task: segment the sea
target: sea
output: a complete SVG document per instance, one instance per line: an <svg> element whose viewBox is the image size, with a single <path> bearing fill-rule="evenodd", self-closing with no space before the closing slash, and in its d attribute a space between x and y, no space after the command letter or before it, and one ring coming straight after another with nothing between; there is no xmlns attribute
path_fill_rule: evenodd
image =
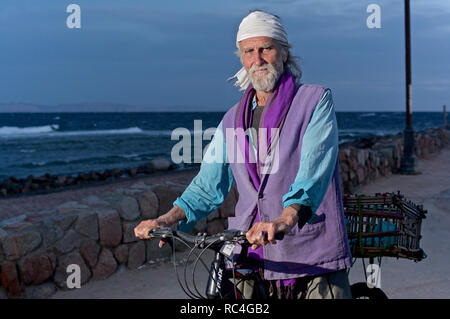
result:
<svg viewBox="0 0 450 319"><path fill-rule="evenodd" d="M76 175L82 172L87 173L93 171L101 172L107 169L137 167L157 157L171 158L172 147L180 141L179 134L172 139L172 131L179 128L192 134L201 131L205 133L217 127L225 112L150 112L140 113L136 112L118 113L103 112L95 113L64 113L0 113L0 182L8 177L25 178L31 175L41 176L47 173L54 175ZM405 128L405 112L336 112L339 131L339 144L363 137L384 136L396 134ZM413 126L415 131L442 126L443 120L441 112L415 112L413 116ZM207 138L203 140L200 138L202 148L210 142ZM181 164L179 169L184 169L189 166Z"/></svg>

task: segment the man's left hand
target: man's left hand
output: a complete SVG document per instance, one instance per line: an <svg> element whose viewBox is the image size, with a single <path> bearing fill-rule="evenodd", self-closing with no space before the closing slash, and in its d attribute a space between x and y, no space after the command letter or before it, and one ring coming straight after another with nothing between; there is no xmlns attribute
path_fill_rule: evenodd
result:
<svg viewBox="0 0 450 319"><path fill-rule="evenodd" d="M276 245L275 234L282 232L285 234L289 233L293 227L297 224L298 220L297 210L289 206L283 210L283 211L281 216L275 220L268 222L259 222L255 223L247 233L246 237L249 243L253 245L250 247L254 250L263 245L271 243Z"/></svg>

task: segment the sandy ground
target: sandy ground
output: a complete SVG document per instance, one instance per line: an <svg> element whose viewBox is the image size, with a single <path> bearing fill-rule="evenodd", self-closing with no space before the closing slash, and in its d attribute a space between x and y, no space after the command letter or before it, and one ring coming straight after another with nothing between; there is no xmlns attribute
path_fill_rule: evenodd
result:
<svg viewBox="0 0 450 319"><path fill-rule="evenodd" d="M423 204L428 211L428 215L423 224L423 237L421 245L429 257L418 263L408 260L392 258L383 258L381 266L381 287L390 298L450 298L450 275L448 271L450 263L450 215L449 211L450 203L450 149L446 149L428 159L418 161L417 169L423 174L414 176L398 175L380 179L358 189L356 193L371 195L377 192L400 191L409 199L418 204ZM86 298L90 299L115 298L186 298L183 292L179 287L171 263L162 263L157 265L146 264L140 269L115 273L106 280L90 282L78 289L67 291L58 291L52 298ZM350 283L365 281L361 262L356 262L350 273ZM196 276L196 284L203 293L206 280L206 271L201 266ZM211 258L205 258L206 264L210 262ZM187 273L191 274L192 264ZM178 273L183 274L182 267Z"/></svg>

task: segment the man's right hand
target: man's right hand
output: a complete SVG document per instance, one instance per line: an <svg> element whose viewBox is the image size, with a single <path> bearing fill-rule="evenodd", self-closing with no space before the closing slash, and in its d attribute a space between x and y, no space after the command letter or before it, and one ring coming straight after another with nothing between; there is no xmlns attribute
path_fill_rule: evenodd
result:
<svg viewBox="0 0 450 319"><path fill-rule="evenodd" d="M183 209L176 205L170 210L165 214L160 216L156 219L151 219L142 221L141 223L134 228L134 233L137 238L144 239L151 239L149 232L154 229L164 227L169 227L186 218L186 215ZM159 247L162 248L167 241L160 240Z"/></svg>
<svg viewBox="0 0 450 319"><path fill-rule="evenodd" d="M168 225L155 219L151 219L149 220L145 220L143 221L138 225L134 228L134 233L137 238L144 239L153 239L149 236L149 232L154 229L163 227L167 227ZM165 243L166 242L161 240L159 244L160 249Z"/></svg>

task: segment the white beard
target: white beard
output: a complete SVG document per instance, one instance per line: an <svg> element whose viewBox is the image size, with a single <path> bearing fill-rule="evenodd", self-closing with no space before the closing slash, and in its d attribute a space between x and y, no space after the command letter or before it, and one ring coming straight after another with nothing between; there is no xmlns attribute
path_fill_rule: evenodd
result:
<svg viewBox="0 0 450 319"><path fill-rule="evenodd" d="M282 63L277 63L277 61L274 65L270 64L266 64L261 66L254 66L249 69L247 73L252 84L255 90L260 91L266 92L270 92L274 89L275 85L282 74L284 70ZM267 69L267 73L261 77L254 75L254 71L260 70Z"/></svg>

